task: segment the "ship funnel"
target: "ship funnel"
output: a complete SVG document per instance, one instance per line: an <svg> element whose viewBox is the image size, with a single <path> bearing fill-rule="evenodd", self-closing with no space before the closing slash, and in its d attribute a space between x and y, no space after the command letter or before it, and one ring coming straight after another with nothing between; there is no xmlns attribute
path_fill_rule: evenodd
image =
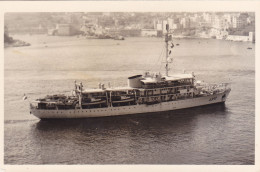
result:
<svg viewBox="0 0 260 172"><path fill-rule="evenodd" d="M128 87L137 88L141 88L142 87L141 83L142 75L134 75L136 76L132 76L128 78Z"/></svg>

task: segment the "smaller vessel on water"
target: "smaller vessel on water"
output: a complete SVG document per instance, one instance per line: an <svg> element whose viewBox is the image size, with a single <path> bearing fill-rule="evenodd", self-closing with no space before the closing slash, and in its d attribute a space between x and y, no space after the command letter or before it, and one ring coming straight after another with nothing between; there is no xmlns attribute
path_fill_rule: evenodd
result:
<svg viewBox="0 0 260 172"><path fill-rule="evenodd" d="M123 36L117 35L115 37L114 35L114 40L125 40L125 38Z"/></svg>
<svg viewBox="0 0 260 172"><path fill-rule="evenodd" d="M66 96L62 94L58 95L48 95L42 99L38 99L30 104L30 113L41 119L52 118L78 118L97 117L123 115L145 113L165 111L187 108L225 102L231 90L228 83L214 84L209 84L195 80L195 76L194 73L186 73L171 75L168 74L169 69L169 65L172 61L169 57L172 51L168 50L168 42L172 39L169 35L169 26L166 25L167 32L165 36L166 49L165 68L165 76L160 73L151 73L147 72L143 75L137 75L128 77L128 87L119 87L111 88L109 85L107 89L104 84L99 84L98 89L84 89L82 83L77 83L75 80L75 87L72 95ZM169 45L173 48L173 43Z"/></svg>

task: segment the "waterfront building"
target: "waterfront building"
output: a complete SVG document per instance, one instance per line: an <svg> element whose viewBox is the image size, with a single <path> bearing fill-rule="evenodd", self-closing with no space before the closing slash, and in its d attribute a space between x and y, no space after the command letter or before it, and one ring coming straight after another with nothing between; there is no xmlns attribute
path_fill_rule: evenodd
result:
<svg viewBox="0 0 260 172"><path fill-rule="evenodd" d="M177 23L172 25L172 29L180 29L180 25L181 24Z"/></svg>
<svg viewBox="0 0 260 172"><path fill-rule="evenodd" d="M250 43L251 42L255 42L255 32L249 32L249 37L248 35L249 38Z"/></svg>
<svg viewBox="0 0 260 172"><path fill-rule="evenodd" d="M229 14L224 14L223 17L224 18L226 23L231 24L232 24L232 16Z"/></svg>
<svg viewBox="0 0 260 172"><path fill-rule="evenodd" d="M141 32L141 36L150 37L157 36L157 30L153 29L142 29Z"/></svg>
<svg viewBox="0 0 260 172"><path fill-rule="evenodd" d="M215 17L211 19L214 19L212 21L212 25L214 28L221 29L226 29L227 25L226 27L224 18L217 16L213 16Z"/></svg>
<svg viewBox="0 0 260 172"><path fill-rule="evenodd" d="M183 29L184 28L189 28L190 26L190 19L188 18L182 18L180 21L180 23Z"/></svg>
<svg viewBox="0 0 260 172"><path fill-rule="evenodd" d="M211 21L211 15L208 13L203 13L203 15L202 15L205 22L210 23Z"/></svg>
<svg viewBox="0 0 260 172"><path fill-rule="evenodd" d="M250 42L250 40L249 36L234 35L228 35L226 39L227 40L233 41L246 42Z"/></svg>
<svg viewBox="0 0 260 172"><path fill-rule="evenodd" d="M233 28L240 28L244 27L247 23L248 14L246 13L242 13L238 16L233 16L232 20L233 26Z"/></svg>
<svg viewBox="0 0 260 172"><path fill-rule="evenodd" d="M69 36L74 35L76 34L76 30L73 28L71 24L57 24L56 27L57 31L57 35L62 36Z"/></svg>
<svg viewBox="0 0 260 172"><path fill-rule="evenodd" d="M168 21L169 29L173 29L173 26L174 20L170 18L168 18L167 21Z"/></svg>
<svg viewBox="0 0 260 172"><path fill-rule="evenodd" d="M228 35L226 38L226 40L236 41L251 42L255 42L255 33L253 32L249 32L249 35L248 36L236 35Z"/></svg>
<svg viewBox="0 0 260 172"><path fill-rule="evenodd" d="M156 30L161 31L162 31L162 23L157 23L156 28Z"/></svg>
<svg viewBox="0 0 260 172"><path fill-rule="evenodd" d="M228 36L228 32L225 30L220 29L216 28L212 28L210 31L210 35L211 37L215 37L217 39L224 39Z"/></svg>

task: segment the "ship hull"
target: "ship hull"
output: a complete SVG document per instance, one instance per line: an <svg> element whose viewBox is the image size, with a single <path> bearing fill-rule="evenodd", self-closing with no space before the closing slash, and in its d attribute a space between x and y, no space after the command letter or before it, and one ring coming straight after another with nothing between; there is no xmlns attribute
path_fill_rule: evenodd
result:
<svg viewBox="0 0 260 172"><path fill-rule="evenodd" d="M219 103L224 103L226 100L230 92L230 88L224 92L217 94L200 97L186 99L159 103L150 105L143 104L139 105L134 105L115 107L109 107L89 109L81 109L59 110L55 110L35 109L31 109L30 113L37 117L41 119L58 118L79 118L100 117L111 116L124 115L144 113L159 112L166 111L170 111L174 110L194 107L212 104Z"/></svg>

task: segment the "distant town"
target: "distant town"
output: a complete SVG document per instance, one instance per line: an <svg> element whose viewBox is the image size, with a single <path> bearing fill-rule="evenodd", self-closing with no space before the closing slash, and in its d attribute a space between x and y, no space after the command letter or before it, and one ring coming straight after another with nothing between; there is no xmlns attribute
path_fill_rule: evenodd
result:
<svg viewBox="0 0 260 172"><path fill-rule="evenodd" d="M186 12L178 13L158 13L114 12L92 12L90 13L5 13L5 34L9 35L16 34L47 34L53 36L70 36L79 35L91 38L92 37L103 39L110 38L119 39L123 39L123 37L137 37L141 36L146 37L162 37L166 31L165 27L168 22L169 28L174 37L181 38L208 38L238 41L242 41L255 42L255 13L237 12L204 12L190 13Z"/></svg>

